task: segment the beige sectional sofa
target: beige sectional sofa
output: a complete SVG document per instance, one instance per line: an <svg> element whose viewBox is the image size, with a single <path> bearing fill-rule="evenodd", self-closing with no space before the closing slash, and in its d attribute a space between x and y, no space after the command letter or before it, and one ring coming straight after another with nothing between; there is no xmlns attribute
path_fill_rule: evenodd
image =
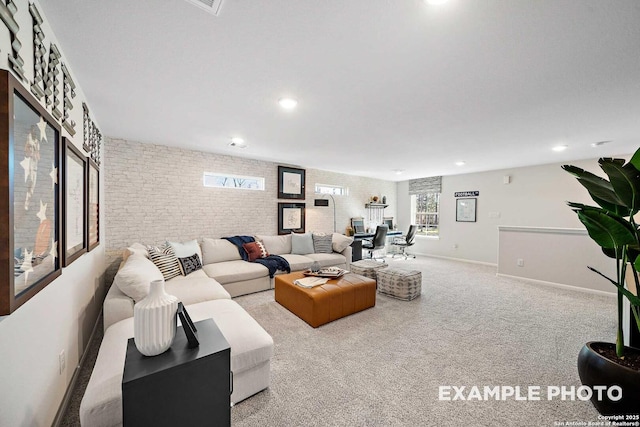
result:
<svg viewBox="0 0 640 427"><path fill-rule="evenodd" d="M268 387L270 380L270 360L273 354L273 339L232 297L273 288L273 278L269 278L269 271L263 265L242 260L237 247L225 239L214 239L204 238L196 251L202 260L203 268L184 276L178 276L165 281L165 292L176 296L186 307L193 322L212 317L231 346L231 369L233 373L233 391L230 402L237 403ZM83 427L122 426L122 396L121 385L128 339L133 337L133 308L135 303L143 299L148 292L150 280L163 279L162 273L149 258L146 246L135 244L124 251L122 264L106 297L103 307L105 332L96 363L80 406L80 420ZM349 269L351 254L350 239L334 233L332 241L332 253L301 253L292 242L292 236L257 236L270 254L279 255L288 261L293 272L309 268L313 262L318 262L322 267L333 266Z"/></svg>
<svg viewBox="0 0 640 427"><path fill-rule="evenodd" d="M260 264L243 261L236 246L224 239L204 238L200 244L203 268L186 276L179 276L166 281L166 292L175 296L186 306L209 300L234 297L273 288L273 279L269 277L268 269ZM160 270L155 271L151 262L141 258L148 257L145 246L135 243L123 253L124 261L106 297L104 304L104 330L116 322L133 316L133 307L138 298L130 292L131 283L123 283L123 271L132 273L139 272L146 285L155 278L163 279ZM349 270L351 259L350 238L333 233L333 253L293 253L292 235L273 236L257 235L271 255L280 255L287 260L292 272L307 269L316 261L323 267L335 266Z"/></svg>

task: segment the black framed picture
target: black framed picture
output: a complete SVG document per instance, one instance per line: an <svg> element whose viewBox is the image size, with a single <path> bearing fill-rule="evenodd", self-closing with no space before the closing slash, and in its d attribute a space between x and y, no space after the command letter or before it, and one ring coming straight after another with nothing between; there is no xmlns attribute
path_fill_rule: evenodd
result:
<svg viewBox="0 0 640 427"><path fill-rule="evenodd" d="M63 224L63 251L62 263L65 268L87 251L86 215L87 205L87 160L83 153L67 138L63 138L64 153L63 158L63 179L62 183L63 193L63 212L62 216Z"/></svg>
<svg viewBox="0 0 640 427"><path fill-rule="evenodd" d="M292 232L301 233L305 233L305 203L278 203L278 235L289 234Z"/></svg>
<svg viewBox="0 0 640 427"><path fill-rule="evenodd" d="M476 218L477 198L460 198L456 200L456 222L476 222Z"/></svg>
<svg viewBox="0 0 640 427"><path fill-rule="evenodd" d="M99 219L99 192L100 188L99 183L99 167L95 161L88 159L88 172L87 195L87 225L88 247L89 252L99 245L100 242L99 237L100 226Z"/></svg>
<svg viewBox="0 0 640 427"><path fill-rule="evenodd" d="M305 170L301 169L283 166L278 166L278 199L294 199L305 200Z"/></svg>
<svg viewBox="0 0 640 427"><path fill-rule="evenodd" d="M0 70L0 142L0 180L6 184L0 186L0 260L5 260L6 264L0 267L0 315L9 315L36 294L61 274L60 254L62 250L60 231L60 198L59 185L61 177L60 125L7 70Z"/></svg>

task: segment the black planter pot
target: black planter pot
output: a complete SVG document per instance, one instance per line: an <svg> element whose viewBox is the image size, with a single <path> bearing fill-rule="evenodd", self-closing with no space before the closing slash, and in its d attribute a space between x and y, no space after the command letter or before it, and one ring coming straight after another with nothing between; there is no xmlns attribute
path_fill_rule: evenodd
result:
<svg viewBox="0 0 640 427"><path fill-rule="evenodd" d="M597 352L593 347L610 346L616 348L614 344L599 342L588 342L581 350L578 357L578 370L582 384L590 387L599 386L620 386L622 390L622 398L617 401L607 399L607 393L603 393L602 400L598 400L598 395L594 392L591 401L600 414L607 415L639 414L640 410L640 371L626 367L608 359ZM625 347L627 352L638 352L638 350Z"/></svg>

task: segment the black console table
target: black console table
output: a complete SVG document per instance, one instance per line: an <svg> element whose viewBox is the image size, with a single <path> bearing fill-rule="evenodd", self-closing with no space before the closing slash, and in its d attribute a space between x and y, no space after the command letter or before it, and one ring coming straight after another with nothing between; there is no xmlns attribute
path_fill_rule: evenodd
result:
<svg viewBox="0 0 640 427"><path fill-rule="evenodd" d="M232 391L232 373L230 369L230 347L212 318L195 323L197 337L200 343L199 347L189 349L184 331L179 326L172 347L160 356L146 357L137 350L133 338L128 341L122 385L123 419L123 426L230 426L230 395Z"/></svg>

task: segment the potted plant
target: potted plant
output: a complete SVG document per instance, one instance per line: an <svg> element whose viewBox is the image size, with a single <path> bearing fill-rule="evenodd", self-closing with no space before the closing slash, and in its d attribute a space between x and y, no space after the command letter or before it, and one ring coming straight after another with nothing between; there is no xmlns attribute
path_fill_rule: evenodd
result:
<svg viewBox="0 0 640 427"><path fill-rule="evenodd" d="M591 267L587 267L617 287L617 300L618 322L616 343L588 342L581 350L578 359L578 371L583 384L592 388L596 386L620 386L622 397L616 393L593 393L591 400L598 411L604 415L623 414L638 414L640 406L640 350L624 346L623 320L624 298L628 298L635 326L640 330L640 299L637 295L640 285L637 273L640 268L640 229L633 218L640 210L640 148L627 164L623 159L603 158L598 160L599 165L609 179L602 178L575 166L565 165L561 167L576 177L579 183L584 186L597 206L592 206L571 202L567 203L585 226L590 237L599 245L606 256L616 260L616 278L610 278ZM629 287L634 290L635 294L625 287L627 268L631 269L633 279Z"/></svg>

